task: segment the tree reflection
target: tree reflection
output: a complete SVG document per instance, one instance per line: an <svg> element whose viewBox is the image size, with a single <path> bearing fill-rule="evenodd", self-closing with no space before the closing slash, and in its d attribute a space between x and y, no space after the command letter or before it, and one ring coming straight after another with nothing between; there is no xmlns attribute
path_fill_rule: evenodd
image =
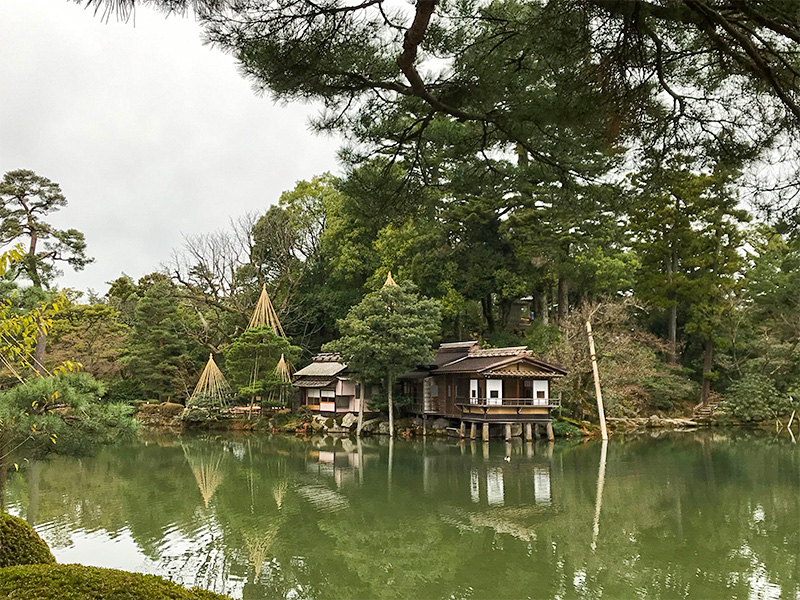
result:
<svg viewBox="0 0 800 600"><path fill-rule="evenodd" d="M310 442L279 437L168 438L104 449L97 457L84 460L59 458L11 475L7 492L12 509L36 522L57 553L87 532L105 536L108 544L127 533L159 572L180 581L249 598L547 597L699 597L744 598L772 591L788 598L800 595L800 574L795 555L800 539L796 524L800 509L799 458L791 444L751 437L685 435L573 445L478 444L428 440L423 443L323 439Z"/></svg>

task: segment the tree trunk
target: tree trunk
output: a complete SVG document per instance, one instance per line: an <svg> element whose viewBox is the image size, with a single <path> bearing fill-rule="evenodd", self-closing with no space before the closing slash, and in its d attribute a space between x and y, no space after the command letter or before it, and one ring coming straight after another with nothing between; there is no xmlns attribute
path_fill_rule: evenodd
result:
<svg viewBox="0 0 800 600"><path fill-rule="evenodd" d="M490 293L481 299L482 310L487 323L488 333L494 333L496 326L493 311L493 306L492 297Z"/></svg>
<svg viewBox="0 0 800 600"><path fill-rule="evenodd" d="M535 306L536 315L545 325L549 325L549 311L547 290L546 288L536 293L536 308Z"/></svg>
<svg viewBox="0 0 800 600"><path fill-rule="evenodd" d="M558 282L558 318L559 324L563 324L565 321L568 314L569 304L569 288L567 279L563 276L560 276Z"/></svg>
<svg viewBox="0 0 800 600"><path fill-rule="evenodd" d="M34 354L34 362L33 366L37 376L42 376L44 369L44 362L46 346L46 334L40 320L36 336L36 344Z"/></svg>
<svg viewBox="0 0 800 600"><path fill-rule="evenodd" d="M678 361L677 344L677 299L675 289L670 289L668 293L668 298L671 303L668 314L668 355L667 360L668 364L676 365ZM674 276L677 270L677 254L675 248L672 248L667 266L667 275L670 288L674 285Z"/></svg>
<svg viewBox="0 0 800 600"><path fill-rule="evenodd" d="M672 365L676 365L678 363L677 340L677 304L675 303L669 308L668 319L668 351L667 362Z"/></svg>
<svg viewBox="0 0 800 600"><path fill-rule="evenodd" d="M393 378L391 375L387 377L387 394L388 400L389 422L389 433L391 439L394 435L394 426L393 403Z"/></svg>
<svg viewBox="0 0 800 600"><path fill-rule="evenodd" d="M357 428L357 437L360 437L361 432L363 425L364 412L364 408L366 392L366 386L361 382L361 391L359 403L358 419Z"/></svg>
<svg viewBox="0 0 800 600"><path fill-rule="evenodd" d="M702 404L707 404L710 392L711 379L711 375L713 367L713 357L714 345L712 337L707 337L705 342L704 361L703 376L701 394L701 400Z"/></svg>

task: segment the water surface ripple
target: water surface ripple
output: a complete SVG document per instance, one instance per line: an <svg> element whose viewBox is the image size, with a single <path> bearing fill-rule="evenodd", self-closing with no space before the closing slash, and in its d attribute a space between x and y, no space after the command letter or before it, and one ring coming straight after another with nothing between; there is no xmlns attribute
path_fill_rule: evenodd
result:
<svg viewBox="0 0 800 600"><path fill-rule="evenodd" d="M92 459L60 458L30 465L8 478L5 508L33 523L59 560L157 574L186 585L196 585L243 599L413 598L418 599L544 598L800 598L800 449L787 440L737 433L699 432L614 440L604 448L601 443L491 443L447 441L305 440L263 436L230 437L152 436L133 444L105 448Z"/></svg>

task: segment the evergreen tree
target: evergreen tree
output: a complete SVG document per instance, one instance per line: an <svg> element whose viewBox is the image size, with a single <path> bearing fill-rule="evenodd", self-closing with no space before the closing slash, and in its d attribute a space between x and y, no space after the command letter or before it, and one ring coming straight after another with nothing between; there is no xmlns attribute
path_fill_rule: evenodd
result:
<svg viewBox="0 0 800 600"><path fill-rule="evenodd" d="M339 321L340 338L326 345L326 350L338 353L356 378L365 382L383 382L387 393L389 417L389 434L394 435L393 387L399 375L431 359L434 337L438 335L441 317L437 302L419 296L411 284L398 285L388 282L380 289L365 296L360 303L352 307L345 318Z"/></svg>
<svg viewBox="0 0 800 600"><path fill-rule="evenodd" d="M124 358L127 375L140 381L148 397L163 399L169 397L174 399L187 397L191 390L192 382L203 363L205 351L188 337L187 331L194 326L193 319L180 305L174 294L172 284L163 276L155 275L140 279L140 296L134 312L134 320L127 354Z"/></svg>

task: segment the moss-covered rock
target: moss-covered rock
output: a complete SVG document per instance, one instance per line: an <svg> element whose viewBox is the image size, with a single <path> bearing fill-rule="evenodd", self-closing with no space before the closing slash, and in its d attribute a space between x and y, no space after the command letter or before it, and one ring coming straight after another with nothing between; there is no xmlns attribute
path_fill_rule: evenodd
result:
<svg viewBox="0 0 800 600"><path fill-rule="evenodd" d="M4 513L0 513L0 567L46 563L55 563L55 560L48 546L28 523L21 519Z"/></svg>
<svg viewBox="0 0 800 600"><path fill-rule="evenodd" d="M31 565L11 567L0 569L0 597L19 600L230 600L229 598L197 588L188 589L153 575L145 575L109 569L76 565L53 565Z"/></svg>

